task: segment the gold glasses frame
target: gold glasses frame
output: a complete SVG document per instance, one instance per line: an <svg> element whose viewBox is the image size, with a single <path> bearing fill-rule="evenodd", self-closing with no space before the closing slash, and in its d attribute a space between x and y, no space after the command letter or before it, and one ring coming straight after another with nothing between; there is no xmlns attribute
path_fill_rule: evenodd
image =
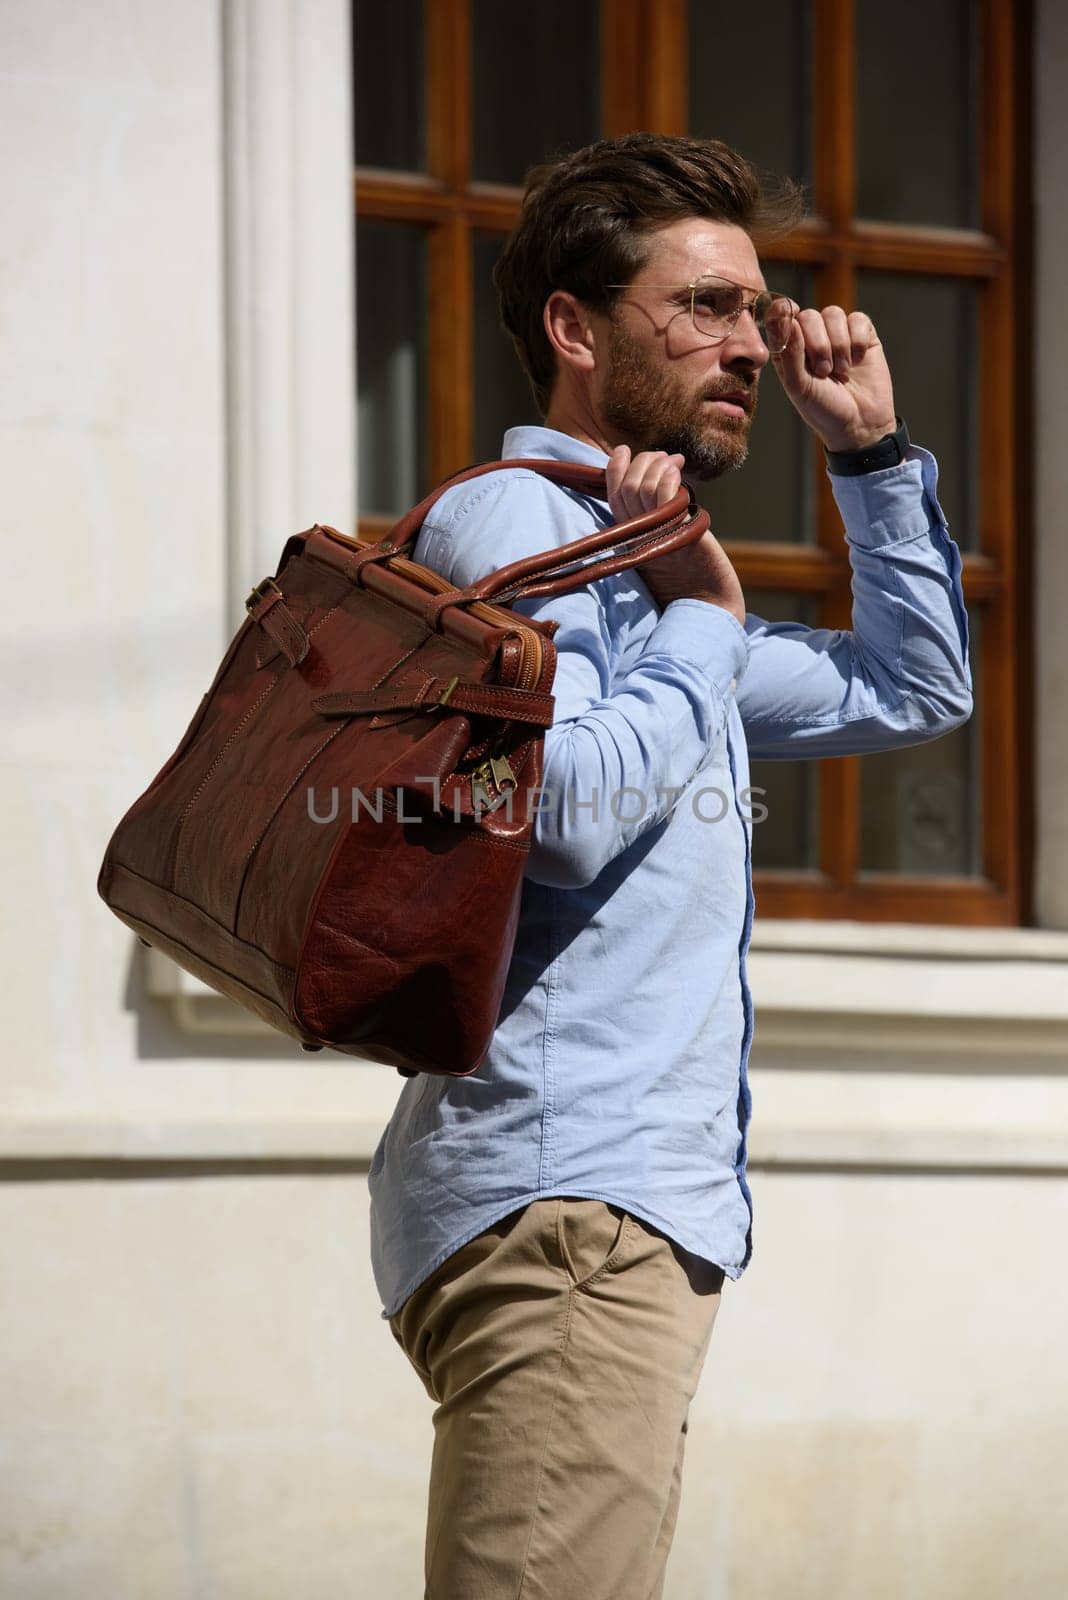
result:
<svg viewBox="0 0 1068 1600"><path fill-rule="evenodd" d="M767 290L756 291L750 301L743 300L736 313L729 319L730 325L726 333L715 335L708 333L698 326L695 310L696 294L701 287L713 282L742 290L750 287L713 273L706 273L686 284L608 284L603 286L608 289L664 289L685 290L689 292L689 316L696 335L710 343L720 343L732 336L739 318L744 311L749 310L759 328L767 326L764 320L774 301L784 300L790 308L785 338L775 347L765 336L764 341L772 354L781 354L789 340L794 315L792 298L783 292Z"/></svg>

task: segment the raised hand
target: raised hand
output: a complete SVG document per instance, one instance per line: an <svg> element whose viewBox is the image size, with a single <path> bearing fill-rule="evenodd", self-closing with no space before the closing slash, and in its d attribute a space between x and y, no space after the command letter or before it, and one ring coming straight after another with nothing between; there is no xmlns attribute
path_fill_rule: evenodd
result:
<svg viewBox="0 0 1068 1600"><path fill-rule="evenodd" d="M785 351L770 358L791 404L829 451L861 449L895 430L897 425L891 377L883 348L869 316L861 311L845 312L840 306L801 309L792 301L795 313Z"/></svg>

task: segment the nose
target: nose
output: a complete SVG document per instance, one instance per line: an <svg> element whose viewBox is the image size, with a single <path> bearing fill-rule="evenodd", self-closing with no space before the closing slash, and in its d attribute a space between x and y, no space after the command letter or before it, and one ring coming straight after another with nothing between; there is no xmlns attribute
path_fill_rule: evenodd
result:
<svg viewBox="0 0 1068 1600"><path fill-rule="evenodd" d="M743 356L753 362L758 368L762 368L770 358L770 352L759 331L751 308L745 307L740 313L731 332L721 346L721 365L726 365L731 361Z"/></svg>

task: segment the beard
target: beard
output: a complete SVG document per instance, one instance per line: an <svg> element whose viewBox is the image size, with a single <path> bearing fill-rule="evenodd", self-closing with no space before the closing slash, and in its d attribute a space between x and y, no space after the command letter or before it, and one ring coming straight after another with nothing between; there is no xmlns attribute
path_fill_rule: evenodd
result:
<svg viewBox="0 0 1068 1600"><path fill-rule="evenodd" d="M685 474L705 482L741 466L748 457L748 433L756 403L756 391L743 381L733 385L737 389L748 389L754 409L746 418L708 410L705 403L715 392L689 396L664 365L655 363L642 345L613 318L608 349L608 364L600 407L603 418L635 451L661 451L685 455Z"/></svg>

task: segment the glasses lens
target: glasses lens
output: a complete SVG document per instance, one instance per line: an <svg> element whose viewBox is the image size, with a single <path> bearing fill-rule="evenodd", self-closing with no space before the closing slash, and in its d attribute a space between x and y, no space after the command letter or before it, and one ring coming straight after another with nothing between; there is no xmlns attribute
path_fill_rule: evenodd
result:
<svg viewBox="0 0 1068 1600"><path fill-rule="evenodd" d="M785 297L769 293L758 297L754 312L760 333L772 354L779 354L784 350L789 340L792 327L792 306Z"/></svg>
<svg viewBox="0 0 1068 1600"><path fill-rule="evenodd" d="M741 288L724 280L701 281L693 290L693 318L695 329L705 337L722 340L729 336L741 312L744 296ZM789 300L772 292L766 292L757 296L753 310L760 334L773 354L779 354L788 343L792 321L792 310Z"/></svg>
<svg viewBox="0 0 1068 1600"><path fill-rule="evenodd" d="M741 310L743 299L742 288L725 281L712 279L703 281L695 286L693 293L693 321L698 332L709 337L724 337L728 335Z"/></svg>

